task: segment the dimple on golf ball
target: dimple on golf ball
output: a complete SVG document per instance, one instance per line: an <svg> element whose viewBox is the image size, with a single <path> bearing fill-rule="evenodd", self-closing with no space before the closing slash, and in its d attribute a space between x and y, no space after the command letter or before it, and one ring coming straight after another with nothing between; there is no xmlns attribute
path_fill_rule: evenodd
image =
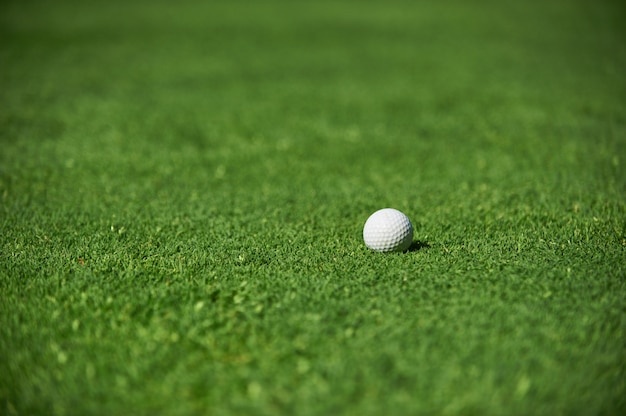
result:
<svg viewBox="0 0 626 416"><path fill-rule="evenodd" d="M407 250L411 244L413 239L413 227L409 219L404 213L392 208L384 208L373 213L367 220L363 229L363 238L367 247L378 252L401 252Z"/></svg>

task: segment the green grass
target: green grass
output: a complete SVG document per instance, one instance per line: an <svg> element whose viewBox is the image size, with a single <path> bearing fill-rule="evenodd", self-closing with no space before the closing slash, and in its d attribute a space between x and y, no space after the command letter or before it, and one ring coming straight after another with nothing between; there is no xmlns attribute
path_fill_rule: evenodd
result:
<svg viewBox="0 0 626 416"><path fill-rule="evenodd" d="M389 2L193 1L175 2L2 2L0 15L0 415L45 415L391 415L414 414L475 415L618 415L626 411L626 57L625 7L618 1L395 1ZM363 223L372 212L390 205L412 217L418 243L407 253L384 255L369 252L360 239Z"/></svg>

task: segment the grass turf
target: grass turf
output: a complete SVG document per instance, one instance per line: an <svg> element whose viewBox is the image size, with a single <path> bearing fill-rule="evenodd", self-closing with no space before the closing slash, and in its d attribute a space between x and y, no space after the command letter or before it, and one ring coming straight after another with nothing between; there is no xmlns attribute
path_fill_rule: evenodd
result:
<svg viewBox="0 0 626 416"><path fill-rule="evenodd" d="M225 414L452 414L617 414L626 410L626 273L626 55L623 6L617 1L456 2L181 2L3 2L0 8L0 370L0 414ZM417 241L409 253L386 255L370 253L361 242L361 228L369 213L386 206L398 208L413 218Z"/></svg>

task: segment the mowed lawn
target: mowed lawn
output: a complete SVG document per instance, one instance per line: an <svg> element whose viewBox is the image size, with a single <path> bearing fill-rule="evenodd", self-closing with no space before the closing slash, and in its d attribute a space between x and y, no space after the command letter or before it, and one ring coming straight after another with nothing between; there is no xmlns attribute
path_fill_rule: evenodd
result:
<svg viewBox="0 0 626 416"><path fill-rule="evenodd" d="M619 0L442 1L110 1L5 1L0 4L0 415L617 415L626 413L626 7ZM362 244L362 227L369 214L383 207L397 207L413 220L416 241L407 253L376 254Z"/></svg>

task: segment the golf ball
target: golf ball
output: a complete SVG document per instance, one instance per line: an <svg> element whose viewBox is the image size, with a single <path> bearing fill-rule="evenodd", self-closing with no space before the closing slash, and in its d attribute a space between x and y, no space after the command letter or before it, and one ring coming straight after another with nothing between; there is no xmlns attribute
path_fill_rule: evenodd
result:
<svg viewBox="0 0 626 416"><path fill-rule="evenodd" d="M401 252L407 250L411 244L413 239L413 227L409 219L404 213L392 208L384 208L373 213L367 220L363 229L363 238L367 247L378 252Z"/></svg>

